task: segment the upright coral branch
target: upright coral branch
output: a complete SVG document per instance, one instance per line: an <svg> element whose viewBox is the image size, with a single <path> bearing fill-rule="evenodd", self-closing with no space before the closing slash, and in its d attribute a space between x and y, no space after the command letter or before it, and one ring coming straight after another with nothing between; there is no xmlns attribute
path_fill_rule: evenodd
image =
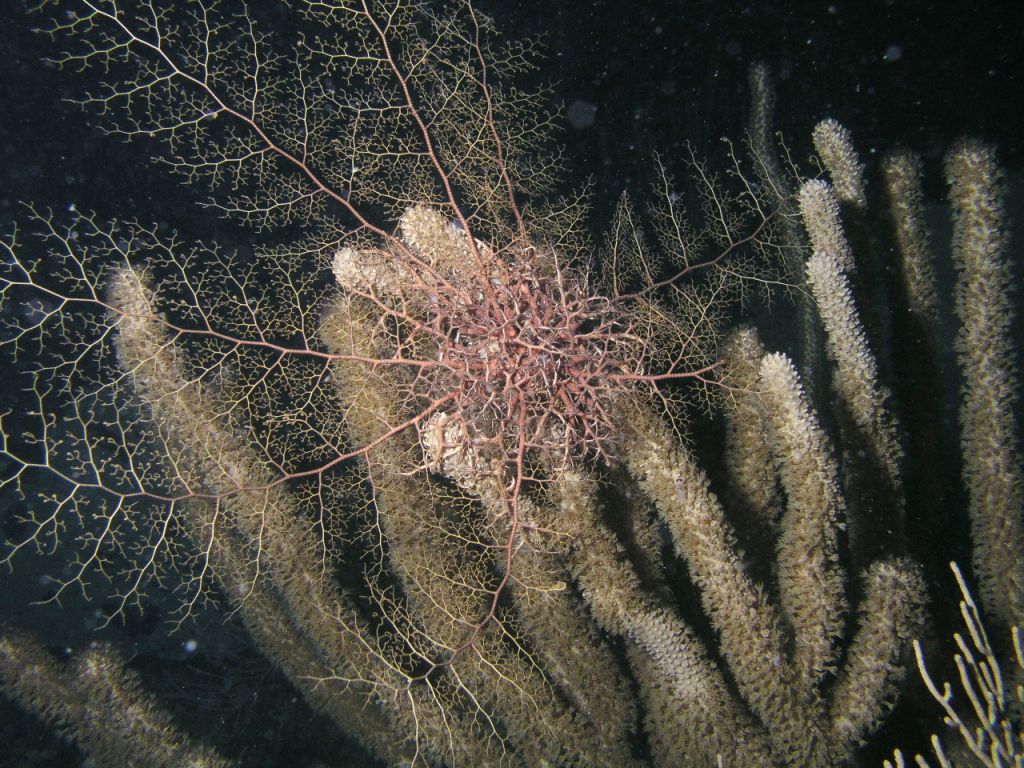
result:
<svg viewBox="0 0 1024 768"><path fill-rule="evenodd" d="M1018 387L1015 377L1017 370L1012 332L1014 312L1010 297L1014 280L1007 254L1007 237L1000 176L992 149L976 143L967 143L951 151L945 164L954 212L954 260L960 274L955 305L963 325L956 343L965 387L961 410L964 468L969 497L972 538L975 555L974 565L985 607L997 616L1004 629L1024 624L1024 518L1024 469L1017 436Z"/></svg>
<svg viewBox="0 0 1024 768"><path fill-rule="evenodd" d="M4 414L2 488L21 495L11 562L35 546L77 544L54 601L94 574L120 580L116 612L165 585L184 595L179 623L222 601L304 700L383 763L416 766L832 766L853 764L896 700L910 639L921 631L925 586L900 529L878 511L905 507L900 431L862 320L866 308L848 278L857 263L842 206L867 222L864 172L847 131L827 120L814 135L833 182L791 183L774 153L766 69L754 71L753 166L730 151L734 193L691 154L689 165L703 206L700 228L686 219L666 162L655 172L664 200L645 218L623 195L602 251L582 237L583 205L546 199L557 162L543 147L550 120L538 95L522 95L507 77L530 66L530 44L498 44L490 21L465 1L445 7L403 0L300 3L301 23L320 31L281 45L262 33L255 4L236 12L201 1L161 5L155 0L84 0L48 30L70 41L63 65L100 67L109 89L83 97L125 135L167 140L166 162L190 182L210 181L216 208L287 241L234 255L136 225L105 226L90 216L34 216L42 246L7 240L0 284L4 324L0 347L28 389ZM1020 611L1020 481L1010 413L1014 405L1002 219L991 157L969 148L950 160L963 274L961 358L971 386L963 411L966 468L982 592L1008 624ZM788 356L768 352L750 329L718 349L732 299L785 282L800 282L802 333L828 340L840 418L807 394ZM217 763L218 756L190 746L114 672L90 678L110 706L148 726L166 752ZM0 656L13 695L52 719L38 692L58 688L44 654L12 633ZM688 420L691 391L707 411L724 399L730 424L723 458ZM922 239L913 191L894 169L905 251ZM872 516L886 532L863 547L844 527ZM84 707L75 681L68 707Z"/></svg>
<svg viewBox="0 0 1024 768"><path fill-rule="evenodd" d="M193 744L175 725L153 696L145 692L138 676L112 648L98 646L83 653L80 658L61 664L35 639L21 631L5 628L0 633L0 688L24 706L58 727L92 759L110 765L142 764L156 768L229 768L235 764L209 748Z"/></svg>

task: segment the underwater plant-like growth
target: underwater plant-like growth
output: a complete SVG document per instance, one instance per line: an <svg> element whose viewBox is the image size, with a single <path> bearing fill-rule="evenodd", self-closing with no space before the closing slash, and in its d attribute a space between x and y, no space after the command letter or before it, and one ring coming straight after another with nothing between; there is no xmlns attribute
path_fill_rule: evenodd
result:
<svg viewBox="0 0 1024 768"><path fill-rule="evenodd" d="M308 0L275 8L140 0L85 0L43 4L62 69L87 79L80 100L113 134L161 144L157 160L191 186L210 185L209 209L247 225L253 248L190 243L183 236L75 211L65 218L34 208L4 244L2 354L19 382L2 411L3 489L18 511L6 559L15 569L36 550L54 555L53 602L113 594L108 621L125 618L159 594L172 593L177 627L221 609L314 709L380 762L398 765L834 765L850 763L894 703L910 640L922 625L923 581L897 535L887 548L844 541L844 525L869 509L886 526L902 513L899 439L846 283L839 203L823 181L796 196L774 159L767 74L756 68L750 162L731 157L726 181L688 158L702 206L699 229L685 217L669 173L658 163L661 194L644 226L624 195L601 246L590 242L585 196L565 197L543 94L520 91L516 79L534 68L535 45L504 41L471 2ZM195 746L113 649L86 654L75 668L59 664L28 634L9 628L0 639L0 679L10 696L62 729L97 761L159 765L230 763L210 746ZM721 340L723 322L745 293L801 276L808 240L813 251L804 309L817 300L830 343L852 338L850 354L832 351L840 398L853 416L841 426L864 460L839 456L794 366L744 329ZM738 542L749 540L680 436L691 401L721 403L727 415L729 492L773 541L750 567ZM824 127L823 160L859 174L849 137L837 124ZM878 468L887 500L874 505L862 478ZM244 764L259 759L223 733L217 745ZM714 633L694 630L688 610Z"/></svg>

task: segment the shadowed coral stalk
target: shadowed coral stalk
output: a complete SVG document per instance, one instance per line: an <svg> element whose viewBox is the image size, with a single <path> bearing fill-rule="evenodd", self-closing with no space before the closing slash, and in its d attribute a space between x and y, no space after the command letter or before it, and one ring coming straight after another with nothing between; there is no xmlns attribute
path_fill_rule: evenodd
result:
<svg viewBox="0 0 1024 768"><path fill-rule="evenodd" d="M171 168L215 187L214 207L289 240L237 258L135 225L106 226L79 214L69 226L39 214L43 253L12 237L3 269L4 351L29 382L30 408L3 412L4 486L22 494L25 538L12 542L9 561L33 547L80 544L54 599L68 597L93 574L114 577L120 613L163 584L182 593L181 623L220 600L306 701L380 761L395 765L522 766L721 765L831 766L851 763L894 704L910 638L921 631L925 586L899 530L866 548L843 532L900 523L905 501L899 433L846 273L857 265L841 206L865 207L862 170L847 132L833 122L818 128L815 139L839 189L809 181L794 200L775 160L755 158L760 185L730 156L740 191L728 194L700 162L690 163L708 211L698 237L669 193L652 214L655 248L624 195L602 250L590 246L579 202L544 198L556 186L541 98L518 92L506 76L531 66L531 45L497 43L489 20L467 3L299 3L302 20L321 32L292 42L294 56L283 60L247 9L112 0L74 3L49 31L68 38L63 65L110 67L107 91L82 101L113 117L114 131L166 139ZM808 396L788 356L767 353L749 328L718 348L730 298L770 285L809 251L808 280L835 368L841 445L828 435L829 413ZM686 434L682 392L717 391L728 425L724 481ZM1000 544L983 533L1016 518L1012 509L977 526L975 545L992 581ZM769 152L769 90L763 71L756 75L758 152ZM40 697L31 680L5 672L5 689L32 709ZM983 241L965 203L959 249L969 255ZM48 673L35 681L69 708L79 694ZM46 655L11 634L3 647L8 670L22 647L44 669ZM986 343L965 310L964 360ZM994 478L970 467L971 492L992 493ZM76 741L97 757L128 746L96 746L80 733ZM965 433L987 428L968 399ZM1011 444L984 464L1017 461ZM992 361L964 362L972 380ZM747 557L754 530L769 544ZM659 161L662 189L675 186ZM848 549L862 572L851 578ZM1011 402L998 387L989 400Z"/></svg>
<svg viewBox="0 0 1024 768"><path fill-rule="evenodd" d="M0 685L27 708L68 735L89 755L108 764L135 764L164 768L228 768L236 764L223 758L210 749L194 746L184 733L178 731L172 720L144 690L137 677L112 648L92 647L72 664L60 665L37 640L17 630L5 628L0 639Z"/></svg>
<svg viewBox="0 0 1024 768"><path fill-rule="evenodd" d="M945 162L954 214L953 251L955 265L960 272L955 306L962 325L956 344L964 381L968 383L960 412L966 482L970 499L970 515L975 558L974 566L986 607L998 617L1003 629L1021 624L1024 617L1024 521L1020 515L1024 502L1024 480L1014 415L1017 411L1016 351L1011 330L1015 315L1010 296L1014 283L1008 249L1001 176L992 149L978 143L966 143L950 152Z"/></svg>

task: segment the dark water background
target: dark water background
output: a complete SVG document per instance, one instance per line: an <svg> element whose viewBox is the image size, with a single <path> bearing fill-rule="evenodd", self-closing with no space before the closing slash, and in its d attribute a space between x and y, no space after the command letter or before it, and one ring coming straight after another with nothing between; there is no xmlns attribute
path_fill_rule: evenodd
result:
<svg viewBox="0 0 1024 768"><path fill-rule="evenodd" d="M511 38L541 34L547 54L539 78L549 83L566 153L567 187L592 184L595 233L607 220L623 188L641 201L649 192L655 152L677 171L687 141L702 155L722 156L721 136L742 139L748 112L747 70L753 62L764 61L774 70L778 96L776 124L799 162L810 153L810 128L823 117L836 117L850 129L868 164L883 151L901 143L924 154L929 198L943 196L941 156L952 141L969 134L995 143L1004 169L1016 175L1024 163L1024 2L905 2L897 0L845 0L813 2L560 2L556 0L489 0L476 6L494 16L498 29ZM251 234L196 208L206 192L182 185L148 162L157 149L142 142L127 144L95 131L95 116L63 100L79 95L83 79L62 74L43 60L54 52L47 38L35 33L24 2L0 0L0 227L24 216L18 202L30 201L62 212L72 206L96 211L101 218L133 218L186 232L191 239L220 239L237 248L251 247ZM135 651L139 664L198 728L231 728L267 741L262 765L313 765L318 756L339 757L348 748L296 700L285 682L251 650L239 628L213 619L168 638L161 628L166 607L155 601L124 624L93 632L103 613L76 601L26 610L26 602L47 596L42 567L30 559L13 578L0 572L0 619L32 626L55 647L79 647L101 636ZM43 726L0 699L0 766L77 765L81 759L74 748L60 745ZM208 707L196 690L233 702L227 710ZM282 734L303 732L302 742L277 743ZM229 679L221 671L229 662L233 671ZM353 750L352 766L365 760Z"/></svg>

